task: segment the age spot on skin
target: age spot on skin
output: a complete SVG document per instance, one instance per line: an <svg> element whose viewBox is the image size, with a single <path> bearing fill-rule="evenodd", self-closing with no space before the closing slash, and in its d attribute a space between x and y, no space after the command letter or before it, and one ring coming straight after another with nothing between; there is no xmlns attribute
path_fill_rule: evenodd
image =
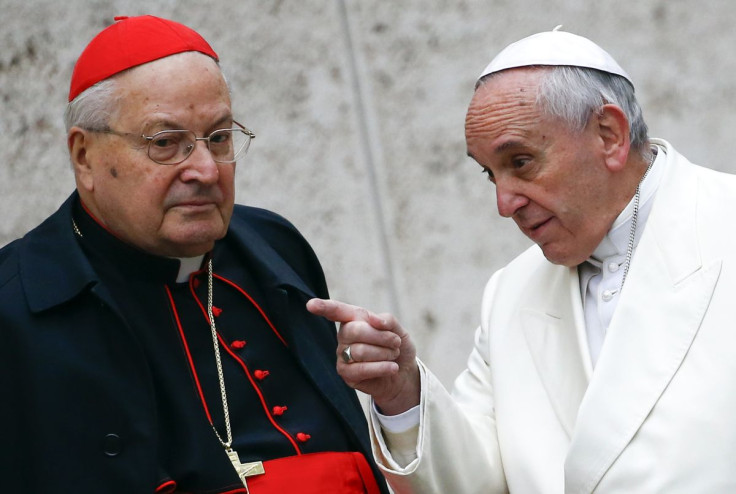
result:
<svg viewBox="0 0 736 494"><path fill-rule="evenodd" d="M111 167L109 171L112 177L116 178L118 177L118 173L115 167Z"/></svg>

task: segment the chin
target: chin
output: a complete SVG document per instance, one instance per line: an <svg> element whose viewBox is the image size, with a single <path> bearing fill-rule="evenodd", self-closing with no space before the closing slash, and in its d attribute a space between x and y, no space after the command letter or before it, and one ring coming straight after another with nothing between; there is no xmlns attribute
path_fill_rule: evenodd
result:
<svg viewBox="0 0 736 494"><path fill-rule="evenodd" d="M576 253L569 253L558 252L551 249L546 249L540 246L546 259L553 264L569 267L575 267L584 262L589 256Z"/></svg>
<svg viewBox="0 0 736 494"><path fill-rule="evenodd" d="M177 232L167 238L169 256L176 257L192 257L204 254L212 250L216 241L222 238L227 233L227 228L220 226L216 228L196 229L186 229Z"/></svg>

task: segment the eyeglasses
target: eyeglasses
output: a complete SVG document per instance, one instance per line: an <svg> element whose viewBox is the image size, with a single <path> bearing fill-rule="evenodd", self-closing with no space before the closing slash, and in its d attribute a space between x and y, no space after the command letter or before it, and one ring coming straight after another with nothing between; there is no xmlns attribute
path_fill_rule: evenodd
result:
<svg viewBox="0 0 736 494"><path fill-rule="evenodd" d="M117 131L110 129L86 129L95 132L105 133L125 137L133 137L142 138L148 141L147 148L147 156L153 161L162 165L175 165L183 162L189 157L195 148L197 141L205 141L214 161L220 163L234 163L238 157L245 155L255 134L239 123L232 121L237 127L229 129L220 129L213 131L208 137L197 137L193 130L166 130L160 131L150 136L139 134Z"/></svg>

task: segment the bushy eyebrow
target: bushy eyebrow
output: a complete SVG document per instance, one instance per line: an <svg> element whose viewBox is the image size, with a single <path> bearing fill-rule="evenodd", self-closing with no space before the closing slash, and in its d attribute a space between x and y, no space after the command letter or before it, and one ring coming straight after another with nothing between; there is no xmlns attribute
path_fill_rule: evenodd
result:
<svg viewBox="0 0 736 494"><path fill-rule="evenodd" d="M500 154L507 151L526 147L525 144L520 141L511 139L513 140L507 140L500 144L493 150L494 154ZM466 151L467 156L477 161L479 161L468 151Z"/></svg>
<svg viewBox="0 0 736 494"><path fill-rule="evenodd" d="M502 153L506 151L524 147L524 144L519 141L513 140L509 140L502 143L495 148L494 151L497 154Z"/></svg>
<svg viewBox="0 0 736 494"><path fill-rule="evenodd" d="M164 130L179 130L184 129L179 122L165 118L161 118L146 123L144 127L146 129L152 129L154 128ZM217 120L210 127L214 129L219 129L221 125L228 121L232 121L233 119L232 114L227 113Z"/></svg>

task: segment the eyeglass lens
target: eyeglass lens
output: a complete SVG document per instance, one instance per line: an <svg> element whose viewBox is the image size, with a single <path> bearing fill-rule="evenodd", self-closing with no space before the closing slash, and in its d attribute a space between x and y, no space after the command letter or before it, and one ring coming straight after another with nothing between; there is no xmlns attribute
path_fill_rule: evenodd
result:
<svg viewBox="0 0 736 494"><path fill-rule="evenodd" d="M193 152L197 139L193 131L179 130L158 132L150 140L148 150L149 157L154 161L161 164L175 164L183 161ZM240 129L221 129L212 133L207 140L209 149L214 161L227 163L232 162L247 148L250 142L250 136Z"/></svg>

